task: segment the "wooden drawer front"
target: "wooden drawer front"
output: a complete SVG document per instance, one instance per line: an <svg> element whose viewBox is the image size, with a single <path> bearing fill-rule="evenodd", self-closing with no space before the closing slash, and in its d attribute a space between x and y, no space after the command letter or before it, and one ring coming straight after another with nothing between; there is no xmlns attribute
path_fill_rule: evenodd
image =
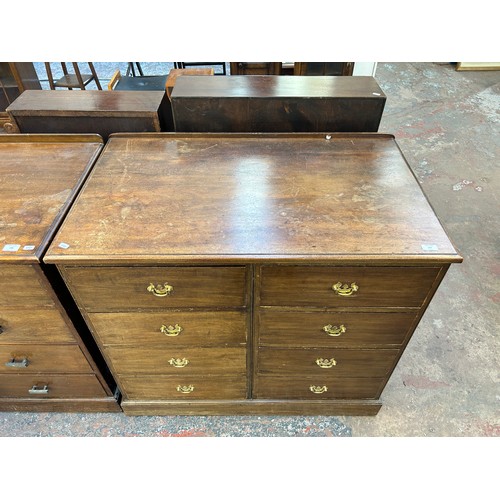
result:
<svg viewBox="0 0 500 500"><path fill-rule="evenodd" d="M124 376L120 378L120 384L125 397L132 399L147 399L151 400L166 399L246 399L247 387L246 377L218 377L214 378L199 376L189 376L179 375L177 376L143 376L139 377L129 376Z"/></svg>
<svg viewBox="0 0 500 500"><path fill-rule="evenodd" d="M391 369L399 352L397 349L285 349L259 348L257 366L259 374L269 374L287 376L301 375L308 376L314 375L344 377L385 377ZM322 359L325 364L331 367L320 367L317 361Z"/></svg>
<svg viewBox="0 0 500 500"><path fill-rule="evenodd" d="M267 345L299 347L384 347L401 345L416 316L412 313L364 313L342 312L300 311L282 311L274 309L261 308L259 312L259 345Z"/></svg>
<svg viewBox="0 0 500 500"><path fill-rule="evenodd" d="M54 302L47 289L43 286L37 273L33 267L28 265L0 265L0 306L13 307L24 307L53 306Z"/></svg>
<svg viewBox="0 0 500 500"><path fill-rule="evenodd" d="M0 375L0 397L48 399L57 398L93 398L108 397L105 391L97 379L94 375L73 375L17 374L15 375Z"/></svg>
<svg viewBox="0 0 500 500"><path fill-rule="evenodd" d="M272 399L330 399L334 398L345 399L375 399L379 397L385 383L386 379L380 378L343 378L327 377L319 375L315 377L293 378L272 377L268 376L257 376L254 383L253 397L257 398Z"/></svg>
<svg viewBox="0 0 500 500"><path fill-rule="evenodd" d="M246 343L247 324L245 311L217 311L199 312L173 311L167 310L163 312L131 313L92 313L88 315L102 344L124 344L142 346L154 344L171 347L184 345L189 346L233 345Z"/></svg>
<svg viewBox="0 0 500 500"><path fill-rule="evenodd" d="M16 309L0 308L0 344L9 343L16 343L31 342L40 343L47 342L74 343L75 339L71 333L68 326L61 315L58 310L49 308L43 309Z"/></svg>
<svg viewBox="0 0 500 500"><path fill-rule="evenodd" d="M65 273L70 287L80 305L90 311L131 310L145 308L150 309L208 307L222 307L227 308L244 306L246 299L246 267L240 267L100 267L70 268ZM166 283L173 288L169 295L155 296L153 291L147 291L151 284L161 293Z"/></svg>
<svg viewBox="0 0 500 500"><path fill-rule="evenodd" d="M84 356L78 345L67 345L63 346L51 345L40 345L36 344L24 345L21 344L17 345L4 345L0 346L0 373L31 373L35 372L58 373L70 372L77 373L85 373L92 372L90 365Z"/></svg>
<svg viewBox="0 0 500 500"><path fill-rule="evenodd" d="M111 346L104 350L114 368L114 372L118 374L152 374L179 375L189 374L206 375L238 375L246 373L246 351L245 347L231 348L187 348L169 349L149 347L131 347Z"/></svg>
<svg viewBox="0 0 500 500"><path fill-rule="evenodd" d="M261 273L260 305L336 307L420 307L427 295L437 275L439 268L395 267L327 267L287 266L262 266ZM331 288L338 283L350 287L354 282L358 290L347 296L338 294Z"/></svg>

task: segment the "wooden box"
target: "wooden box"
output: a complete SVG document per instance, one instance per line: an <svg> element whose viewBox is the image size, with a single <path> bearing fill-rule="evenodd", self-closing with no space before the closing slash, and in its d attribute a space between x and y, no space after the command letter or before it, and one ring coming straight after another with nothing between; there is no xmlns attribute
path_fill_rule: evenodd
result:
<svg viewBox="0 0 500 500"><path fill-rule="evenodd" d="M377 132L387 98L373 77L363 76L307 76L273 75L234 75L215 78L180 76L171 95L174 129L178 132Z"/></svg>
<svg viewBox="0 0 500 500"><path fill-rule="evenodd" d="M377 414L382 391L450 264L461 261L391 135L377 134L301 134L119 134L111 136L90 177L43 260L57 265L80 307L123 394L122 408L128 414Z"/></svg>
<svg viewBox="0 0 500 500"><path fill-rule="evenodd" d="M169 101L164 91L113 91L91 90L80 91L54 90L27 90L12 103L6 110L20 133L93 133L101 135L105 141L112 132L157 132L171 128L171 111Z"/></svg>
<svg viewBox="0 0 500 500"><path fill-rule="evenodd" d="M0 247L0 411L121 411L114 393L116 386L90 334L55 267L43 263L42 258L70 205L77 195L104 143L98 135L78 136L33 136L0 134L0 196L2 200L0 207L1 242Z"/></svg>

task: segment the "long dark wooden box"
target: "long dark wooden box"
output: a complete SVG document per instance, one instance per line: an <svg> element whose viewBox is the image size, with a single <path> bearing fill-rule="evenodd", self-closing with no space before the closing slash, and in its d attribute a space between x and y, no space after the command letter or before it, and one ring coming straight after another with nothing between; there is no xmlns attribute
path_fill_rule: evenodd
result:
<svg viewBox="0 0 500 500"><path fill-rule="evenodd" d="M202 76L180 76L177 80L171 99L175 131L180 132L377 132L386 101L385 95L373 77L363 76L298 76L276 75L233 75L214 78Z"/></svg>
<svg viewBox="0 0 500 500"><path fill-rule="evenodd" d="M21 133L93 133L101 135L105 141L112 132L158 132L170 128L171 116L170 105L165 91L108 91L96 90L74 91L48 90L27 90L16 99L6 110L10 117Z"/></svg>

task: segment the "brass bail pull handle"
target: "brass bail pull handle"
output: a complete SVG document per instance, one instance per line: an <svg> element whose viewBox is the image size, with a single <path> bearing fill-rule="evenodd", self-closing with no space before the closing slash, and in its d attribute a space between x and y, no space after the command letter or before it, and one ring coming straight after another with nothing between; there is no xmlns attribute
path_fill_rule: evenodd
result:
<svg viewBox="0 0 500 500"><path fill-rule="evenodd" d="M179 324L175 324L175 326L169 325L161 325L160 330L160 332L166 335L171 337L178 336L183 330L183 329Z"/></svg>
<svg viewBox="0 0 500 500"><path fill-rule="evenodd" d="M194 391L194 385L184 386L179 385L176 389L177 391L184 394L188 394Z"/></svg>
<svg viewBox="0 0 500 500"><path fill-rule="evenodd" d="M339 326L334 326L330 324L323 326L323 331L327 333L329 336L333 336L334 337L339 336L347 331L346 327L342 324Z"/></svg>
<svg viewBox="0 0 500 500"><path fill-rule="evenodd" d="M186 367L189 363L189 360L185 358L179 359L181 358L172 358L169 360L169 364L176 368L182 368Z"/></svg>
<svg viewBox="0 0 500 500"><path fill-rule="evenodd" d="M349 285L350 284L338 282L332 286L332 289L337 295L342 296L350 296L352 295L359 290L359 286L354 282Z"/></svg>
<svg viewBox="0 0 500 500"><path fill-rule="evenodd" d="M317 386L313 385L308 389L315 394L322 394L326 392L328 390L326 385L321 386Z"/></svg>
<svg viewBox="0 0 500 500"><path fill-rule="evenodd" d="M13 357L11 360L5 363L5 366L15 368L24 368L28 366L29 362L27 358L23 358L22 360L17 360Z"/></svg>
<svg viewBox="0 0 500 500"><path fill-rule="evenodd" d="M315 362L320 368L324 368L326 369L331 368L337 364L336 360L334 358L326 359L322 358L318 358Z"/></svg>
<svg viewBox="0 0 500 500"><path fill-rule="evenodd" d="M167 296L171 294L173 290L173 286L169 285L167 282L162 285L162 284L155 285L151 282L147 288L147 291L158 297L163 297Z"/></svg>
<svg viewBox="0 0 500 500"><path fill-rule="evenodd" d="M35 385L30 389L28 390L29 394L37 395L38 394L48 394L49 390L48 385L44 385L43 387L39 387L36 385Z"/></svg>

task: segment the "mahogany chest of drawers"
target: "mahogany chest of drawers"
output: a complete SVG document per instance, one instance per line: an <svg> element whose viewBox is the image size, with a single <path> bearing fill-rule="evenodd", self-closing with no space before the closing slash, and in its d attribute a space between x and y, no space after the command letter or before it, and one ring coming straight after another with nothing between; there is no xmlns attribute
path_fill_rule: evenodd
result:
<svg viewBox="0 0 500 500"><path fill-rule="evenodd" d="M90 334L54 266L43 265L42 258L61 221L82 185L103 145L101 138L96 135L82 136L46 136L0 135L0 365L0 411L120 411L114 392L115 385ZM79 323L73 313L78 313Z"/></svg>
<svg viewBox="0 0 500 500"><path fill-rule="evenodd" d="M374 78L367 76L302 76L280 75L233 75L214 78L206 76L180 76L171 95L174 130L180 132L377 132L385 105L386 97Z"/></svg>
<svg viewBox="0 0 500 500"><path fill-rule="evenodd" d="M44 259L58 266L96 339L123 394L122 408L126 414L377 414L382 391L449 265L460 260L391 135L369 134L113 134Z"/></svg>
<svg viewBox="0 0 500 500"><path fill-rule="evenodd" d="M74 91L46 90L27 90L16 99L6 110L18 132L25 133L76 133L81 134L92 133L101 135L105 141L112 132L158 132L162 130L172 130L170 104L165 91L104 91L96 90Z"/></svg>

